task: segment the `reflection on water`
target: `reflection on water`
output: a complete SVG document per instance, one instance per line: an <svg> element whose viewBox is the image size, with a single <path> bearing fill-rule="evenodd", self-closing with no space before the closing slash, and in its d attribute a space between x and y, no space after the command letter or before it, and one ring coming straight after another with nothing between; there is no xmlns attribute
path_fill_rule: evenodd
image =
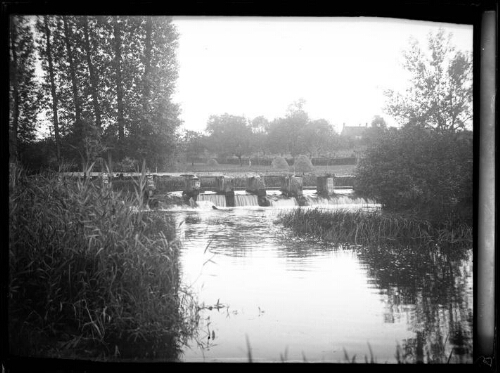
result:
<svg viewBox="0 0 500 373"><path fill-rule="evenodd" d="M395 362L399 359L411 362L472 362L472 267L470 253L436 248L431 252L414 247L343 248L290 238L282 227L273 223L279 210L260 208L247 209L236 208L225 210L183 211L169 212L176 219L183 245L180 261L183 282L194 290L205 307L202 311L198 334L183 351L182 361L248 361L247 337L253 361L276 361L345 362L344 348L350 357L356 355L359 362L370 360L370 348L377 362Z"/></svg>

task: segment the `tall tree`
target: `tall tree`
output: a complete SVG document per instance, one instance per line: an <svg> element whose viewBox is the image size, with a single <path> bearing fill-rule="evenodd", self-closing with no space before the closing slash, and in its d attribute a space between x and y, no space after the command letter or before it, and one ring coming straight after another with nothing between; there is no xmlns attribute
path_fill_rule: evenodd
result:
<svg viewBox="0 0 500 373"><path fill-rule="evenodd" d="M69 71L71 79L72 90L75 113L74 111L75 118L74 127L74 131L76 138L82 142L80 147L83 151L83 138L86 137L84 125L82 121L82 114L81 101L79 91L79 84L77 78L77 66L76 66L74 49L72 46L73 35L72 34L72 25L69 24L68 16L62 16L64 27L64 38L69 66Z"/></svg>
<svg viewBox="0 0 500 373"><path fill-rule="evenodd" d="M149 105L151 86L151 71L152 37L152 16L147 16L145 24L145 35L144 58L144 63L143 86L143 118L147 121L149 114Z"/></svg>
<svg viewBox="0 0 500 373"><path fill-rule="evenodd" d="M9 141L10 161L15 162L22 157L24 148L35 139L36 123L36 118L38 111L38 85L35 79L35 52L33 34L28 17L12 16L10 20L9 48L10 56L10 89L9 100L10 104L9 129Z"/></svg>
<svg viewBox="0 0 500 373"><path fill-rule="evenodd" d="M121 35L120 24L118 21L118 16L113 17L114 46L115 57L114 61L116 82L117 102L117 112L118 132L118 136L119 158L121 159L123 156L123 144L125 136L124 127L125 129L124 118L123 88L122 79L122 68L121 63L122 59L121 52Z"/></svg>
<svg viewBox="0 0 500 373"><path fill-rule="evenodd" d="M60 146L61 141L59 132L58 111L58 96L56 91L55 78L55 73L53 64L51 44L51 33L49 25L49 21L48 16L44 16L44 28L46 40L46 53L48 65L48 70L50 82L52 101L53 122L55 138L56 154L58 165L61 161Z"/></svg>
<svg viewBox="0 0 500 373"><path fill-rule="evenodd" d="M436 34L428 33L428 54L424 53L417 40L412 39L410 49L404 53L404 67L411 75L409 88L403 93L399 93L389 90L384 93L388 99L386 107L387 113L395 117L398 122L403 125L407 124L433 128L442 131L448 130L452 132L470 127L472 118L472 63L470 55L460 51L455 51L455 47L451 43L451 34L446 35L442 28Z"/></svg>
<svg viewBox="0 0 500 373"><path fill-rule="evenodd" d="M91 43L89 29L89 21L87 16L83 16L81 20L83 28L84 34L84 45L86 56L88 72L89 72L91 92L93 104L95 119L95 124L98 129L102 128L101 127L101 112L99 103L98 88L98 78L92 59L93 49Z"/></svg>

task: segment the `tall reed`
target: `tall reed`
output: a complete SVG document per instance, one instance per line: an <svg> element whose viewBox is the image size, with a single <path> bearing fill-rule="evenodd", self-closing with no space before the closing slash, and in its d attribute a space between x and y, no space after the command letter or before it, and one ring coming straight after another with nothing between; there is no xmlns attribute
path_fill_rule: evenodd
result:
<svg viewBox="0 0 500 373"><path fill-rule="evenodd" d="M146 183L144 171L136 186L135 195L125 197L98 182L88 180L65 180L54 174L28 176L17 170L15 187L9 191L9 340L12 353L33 356L58 356L73 353L95 357L152 357L175 358L180 346L195 327L180 310L189 311L191 299L180 287L178 264L179 242L174 239L174 226L164 215L144 211L142 195Z"/></svg>
<svg viewBox="0 0 500 373"><path fill-rule="evenodd" d="M293 233L299 236L309 236L336 243L377 244L390 242L428 244L455 244L472 245L472 228L465 224L455 224L445 221L438 224L422 219L393 214L374 212L338 210L304 209L299 208L280 214L277 221L286 227L292 229Z"/></svg>

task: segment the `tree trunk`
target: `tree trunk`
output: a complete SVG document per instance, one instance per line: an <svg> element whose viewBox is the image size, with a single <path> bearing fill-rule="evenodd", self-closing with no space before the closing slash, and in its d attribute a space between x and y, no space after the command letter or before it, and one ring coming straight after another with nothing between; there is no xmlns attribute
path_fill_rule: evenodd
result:
<svg viewBox="0 0 500 373"><path fill-rule="evenodd" d="M123 157L123 144L125 135L124 134L124 120L123 93L123 89L121 65L121 43L120 30L118 20L118 16L115 15L113 28L114 34L115 63L116 81L117 100L117 104L118 140L118 152L120 161Z"/></svg>
<svg viewBox="0 0 500 373"><path fill-rule="evenodd" d="M53 65L50 35L50 31L48 23L48 16L44 16L45 30L45 34L47 39L46 50L48 60L49 70L49 75L51 88L52 102L53 117L54 129L56 148L56 155L58 164L60 164L60 137L59 133L58 112L58 101L57 97L55 84L54 69Z"/></svg>
<svg viewBox="0 0 500 373"><path fill-rule="evenodd" d="M10 25L10 35L12 59L11 61L12 65L12 72L11 79L13 91L13 102L12 125L9 132L9 136L10 142L9 146L10 152L10 163L16 163L17 159L17 141L18 131L19 109L19 96L18 69L17 52L15 46L15 39L17 38L17 34L15 25L14 21L14 17L12 17Z"/></svg>
<svg viewBox="0 0 500 373"><path fill-rule="evenodd" d="M98 93L98 85L97 76L92 62L91 53L92 53L89 34L88 21L88 16L83 16L84 44L89 73L91 86L91 92L92 96L96 122L96 126L100 131L101 125L101 116L99 104Z"/></svg>
<svg viewBox="0 0 500 373"><path fill-rule="evenodd" d="M74 61L74 56L73 51L71 48L71 30L67 20L67 16L63 16L64 30L64 38L66 46L66 52L67 50L71 78L72 84L72 89L73 97L75 108L75 131L78 141L82 143L82 150L83 148L83 143L85 135L85 130L81 118L81 104L79 96L79 89L77 80L76 75L76 67Z"/></svg>

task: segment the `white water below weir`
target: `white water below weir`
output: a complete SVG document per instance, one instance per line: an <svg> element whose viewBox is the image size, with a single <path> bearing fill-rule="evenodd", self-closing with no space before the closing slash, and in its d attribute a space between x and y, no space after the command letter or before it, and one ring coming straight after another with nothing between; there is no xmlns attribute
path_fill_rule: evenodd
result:
<svg viewBox="0 0 500 373"><path fill-rule="evenodd" d="M375 204L377 203L373 200L361 198L350 198L352 197L342 195L337 197L327 198L316 196L306 196L307 206L331 205L345 205L358 204L362 205Z"/></svg>
<svg viewBox="0 0 500 373"><path fill-rule="evenodd" d="M308 193L304 193L305 201L305 206L320 206L327 207L361 205L359 206L377 205L376 201L343 194L338 194L327 198L316 195L316 193ZM277 193L266 195L266 198L269 202L270 207L276 207L278 208L299 206L297 199L293 197L286 198ZM234 196L234 201L235 207L252 207L259 206L258 197L255 195L243 192L236 192ZM227 204L225 195L212 193L202 193L198 195L198 202L214 204L213 206L225 208Z"/></svg>
<svg viewBox="0 0 500 373"><path fill-rule="evenodd" d="M248 194L235 194L235 207L244 206L259 206L258 203L258 198L256 195Z"/></svg>
<svg viewBox="0 0 500 373"><path fill-rule="evenodd" d="M198 201L207 201L213 203L214 206L221 207L226 207L226 199L225 195L209 194L199 194L198 197Z"/></svg>

